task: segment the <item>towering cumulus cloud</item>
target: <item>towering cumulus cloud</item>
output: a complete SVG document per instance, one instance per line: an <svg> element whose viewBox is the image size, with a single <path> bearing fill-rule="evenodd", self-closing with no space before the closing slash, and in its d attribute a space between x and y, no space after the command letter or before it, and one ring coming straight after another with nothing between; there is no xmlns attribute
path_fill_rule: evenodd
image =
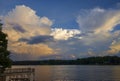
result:
<svg viewBox="0 0 120 81"><path fill-rule="evenodd" d="M54 54L54 50L47 45L43 43L44 40L45 39L45 40L49 39L50 36L49 36L51 29L52 21L46 17L41 17L37 16L35 11L28 7L24 5L19 5L21 6L16 6L12 11L8 12L8 14L7 15L2 17L2 22L3 20L4 26L3 31L7 33L8 34L9 44L9 49L12 53L17 54L30 54L34 56L36 55L37 56L42 56L52 54ZM36 43L32 43L32 44L31 46L30 40L35 40L33 39L36 37L37 37L44 38L44 39L41 39L41 40L38 38L37 45ZM35 41L31 41L33 42ZM25 40L22 40L23 39Z"/></svg>

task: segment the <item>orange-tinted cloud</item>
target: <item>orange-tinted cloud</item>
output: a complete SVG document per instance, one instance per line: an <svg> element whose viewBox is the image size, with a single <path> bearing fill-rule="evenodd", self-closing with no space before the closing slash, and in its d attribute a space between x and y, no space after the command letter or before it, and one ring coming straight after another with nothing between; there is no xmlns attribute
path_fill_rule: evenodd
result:
<svg viewBox="0 0 120 81"><path fill-rule="evenodd" d="M24 39L31 40L33 39L30 39L39 36L37 37L41 36L50 36L49 35L51 31L51 26L53 22L49 19L46 17L41 17L37 16L35 11L29 7L28 7L24 5L18 5L20 6L16 6L15 9L11 10L7 15L2 17L2 20L4 24L3 31L8 34L9 45L8 45L9 47L8 48L12 53L17 54L28 54L32 55L36 57L49 55L51 54L55 54L55 51L50 47L46 44L45 44L42 42L39 43L39 41L36 45L36 43L30 44L26 42L28 41L20 41L20 39ZM40 40L35 39L38 41ZM41 37L41 41L42 39L42 37Z"/></svg>

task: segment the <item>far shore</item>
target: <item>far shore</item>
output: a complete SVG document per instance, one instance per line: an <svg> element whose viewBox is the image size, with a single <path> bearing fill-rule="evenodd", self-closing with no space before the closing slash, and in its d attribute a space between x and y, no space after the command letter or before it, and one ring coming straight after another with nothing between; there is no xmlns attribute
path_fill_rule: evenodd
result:
<svg viewBox="0 0 120 81"><path fill-rule="evenodd" d="M49 60L45 60L31 61L32 60L24 61L13 61L12 65L120 65L120 57L116 56L105 56L101 57L92 57L84 58L73 60L57 60L53 59Z"/></svg>

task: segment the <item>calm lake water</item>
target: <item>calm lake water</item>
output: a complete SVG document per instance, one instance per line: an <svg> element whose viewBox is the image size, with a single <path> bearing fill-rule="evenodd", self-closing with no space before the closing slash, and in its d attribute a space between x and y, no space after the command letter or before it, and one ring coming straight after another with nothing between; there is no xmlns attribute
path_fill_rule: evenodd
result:
<svg viewBox="0 0 120 81"><path fill-rule="evenodd" d="M13 68L22 67L20 68L25 67L30 67L35 68L35 73L36 81L120 81L120 66L96 66L92 65L94 66L86 65L54 65L56 66L48 65L39 65L37 66L13 66Z"/></svg>

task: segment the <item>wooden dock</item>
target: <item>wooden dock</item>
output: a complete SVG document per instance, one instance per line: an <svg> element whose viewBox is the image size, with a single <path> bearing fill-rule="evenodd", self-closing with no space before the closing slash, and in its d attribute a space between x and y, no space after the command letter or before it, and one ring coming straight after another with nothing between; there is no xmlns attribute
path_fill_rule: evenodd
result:
<svg viewBox="0 0 120 81"><path fill-rule="evenodd" d="M35 81L35 69L33 68L14 68L12 69L6 69L4 73L4 78L6 79L3 81Z"/></svg>

